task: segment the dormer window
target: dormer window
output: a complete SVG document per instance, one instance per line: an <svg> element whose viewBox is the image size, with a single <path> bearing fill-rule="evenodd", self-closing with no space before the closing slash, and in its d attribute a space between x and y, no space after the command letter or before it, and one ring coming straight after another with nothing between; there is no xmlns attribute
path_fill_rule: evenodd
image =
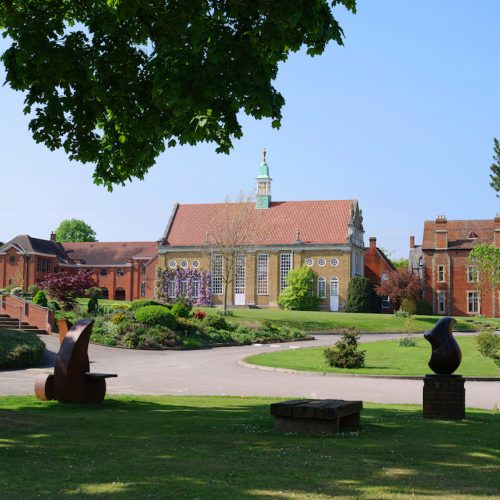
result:
<svg viewBox="0 0 500 500"><path fill-rule="evenodd" d="M475 232L471 232L469 236L469 239L477 239L478 237L478 236Z"/></svg>

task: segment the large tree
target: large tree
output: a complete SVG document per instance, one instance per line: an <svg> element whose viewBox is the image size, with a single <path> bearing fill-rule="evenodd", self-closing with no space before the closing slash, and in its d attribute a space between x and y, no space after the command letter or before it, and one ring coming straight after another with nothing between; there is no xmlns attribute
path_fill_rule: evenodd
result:
<svg viewBox="0 0 500 500"><path fill-rule="evenodd" d="M55 232L57 242L93 242L97 241L95 237L96 235L95 231L85 221L78 219L66 219L61 222Z"/></svg>
<svg viewBox="0 0 500 500"><path fill-rule="evenodd" d="M493 159L494 161L490 168L491 172L490 176L491 180L490 186L498 193L500 193L500 144L499 142L495 137L494 142L494 152ZM497 194L498 197L500 197L500 194Z"/></svg>
<svg viewBox="0 0 500 500"><path fill-rule="evenodd" d="M481 313L482 305L485 296L488 291L493 291L500 286L500 249L493 244L482 243L475 246L471 251L467 259L469 265L474 268L473 276L475 277L474 282L478 297L479 307L479 313Z"/></svg>
<svg viewBox="0 0 500 500"><path fill-rule="evenodd" d="M65 310L71 310L77 302L76 298L84 297L87 290L97 286L91 271L81 269L75 273L61 272L48 274L40 285L43 289L47 291L51 298L55 299L61 302Z"/></svg>
<svg viewBox="0 0 500 500"><path fill-rule="evenodd" d="M387 279L375 288L375 293L380 297L388 297L393 305L395 310L399 309L404 299L410 299L416 301L421 298L423 287L420 278L409 270L403 268L388 272Z"/></svg>
<svg viewBox="0 0 500 500"><path fill-rule="evenodd" d="M94 181L109 188L136 177L142 179L166 146L214 141L218 152L230 152L233 139L243 136L237 113L241 111L258 119L271 118L273 127L280 127L284 98L273 86L279 63L304 46L310 56L321 54L330 41L343 45L343 31L333 15L333 8L340 4L354 13L357 0L92 0L80 1L0 0L0 28L12 43L2 56L7 74L6 80L13 89L26 92L24 112L32 117L29 125L35 140L52 149L64 148L71 160L95 163Z"/></svg>

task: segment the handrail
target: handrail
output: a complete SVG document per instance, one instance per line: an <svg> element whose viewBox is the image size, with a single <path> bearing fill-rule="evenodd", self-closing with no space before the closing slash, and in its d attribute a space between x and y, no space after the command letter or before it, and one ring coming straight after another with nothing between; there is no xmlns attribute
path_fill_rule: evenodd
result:
<svg viewBox="0 0 500 500"><path fill-rule="evenodd" d="M10 304L5 301L2 301L3 307L7 306L15 309L19 309L18 329L19 331L21 330L23 314L23 306L17 306Z"/></svg>

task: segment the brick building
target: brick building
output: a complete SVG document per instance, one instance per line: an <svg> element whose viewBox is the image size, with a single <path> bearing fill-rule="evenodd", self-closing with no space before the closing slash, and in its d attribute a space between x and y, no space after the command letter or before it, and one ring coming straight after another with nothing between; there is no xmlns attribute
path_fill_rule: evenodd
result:
<svg viewBox="0 0 500 500"><path fill-rule="evenodd" d="M315 272L316 280L312 285L313 293L319 297L322 309L335 311L342 310L345 305L348 285L352 276L364 274L364 250L362 217L357 200L299 201L271 202L271 180L265 155L257 177L255 203L235 204L232 208L227 204L176 204L174 208L158 250L158 266L169 269L184 268L210 271L212 275L212 301L215 306L223 303L223 255L212 250L208 240L215 220L220 219L220 213L231 219L241 206L249 217L254 228L244 241L238 243L239 252L233 282L229 283L227 301L228 305L276 306L279 293L286 287L288 271L306 264Z"/></svg>
<svg viewBox="0 0 500 500"><path fill-rule="evenodd" d="M416 245L413 236L410 240L410 265L413 271L422 276L424 287L424 299L431 303L435 314L464 316L469 315L475 315L479 313L479 299L475 284L475 270L467 261L467 257L474 246L481 243L494 244L500 248L500 216L487 220L448 220L443 215L432 221L425 221L422 245ZM500 317L500 290L486 293L481 307L482 314L492 317Z"/></svg>
<svg viewBox="0 0 500 500"><path fill-rule="evenodd" d="M99 287L103 289L103 297L119 300L131 300L142 297L153 298L155 277L157 242L116 242L110 243L100 242L56 243L53 234L49 241L21 234L0 247L0 289L12 285L19 286L26 291L31 285L40 283L47 274L65 271L71 272L80 269L90 269Z"/></svg>
<svg viewBox="0 0 500 500"><path fill-rule="evenodd" d="M379 285L388 278L388 273L395 270L395 267L389 259L380 248L377 247L375 237L369 237L369 246L365 255L365 260L364 275L375 285ZM388 297L383 297L381 301L381 311L385 313L389 313L393 312L393 308Z"/></svg>

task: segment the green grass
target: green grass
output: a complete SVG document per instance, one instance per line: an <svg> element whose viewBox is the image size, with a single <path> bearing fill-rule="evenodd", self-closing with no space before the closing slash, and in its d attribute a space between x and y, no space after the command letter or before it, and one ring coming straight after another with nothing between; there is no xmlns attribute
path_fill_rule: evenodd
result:
<svg viewBox="0 0 500 500"><path fill-rule="evenodd" d="M338 497L403 499L436 496L442 498L467 498L498 495L500 488L500 420L498 411L467 410L467 420L445 422L422 419L420 407L366 404L362 414L362 427L359 433L315 436L283 435L273 432L269 404L276 400L257 398L173 397L119 397L108 399L100 406L74 406L36 401L33 397L0 397L0 489L2 498L104 497L109 498L327 498Z"/></svg>
<svg viewBox="0 0 500 500"><path fill-rule="evenodd" d="M247 362L259 365L309 371L374 375L421 376L430 371L427 364L430 358L431 348L428 342L422 338L418 338L416 347L400 347L397 340L386 340L361 344L360 349L366 350L365 368L353 369L347 369L335 368L328 365L323 355L324 348L305 348L260 354L246 358ZM462 362L456 373L466 376L479 376L484 377L493 376L500 377L500 366L496 365L492 359L481 356L475 346L473 337L458 337L457 339L462 351Z"/></svg>
<svg viewBox="0 0 500 500"><path fill-rule="evenodd" d="M228 319L249 323L267 320L283 324L289 324L301 329L312 332L331 331L337 331L354 326L363 333L380 332L400 332L404 330L406 318L402 318L389 314L351 313L312 311L290 311L271 308L261 309L245 309L233 309L234 316ZM457 317L456 331L476 331L478 321L496 324L500 329L500 318L490 319L483 318L479 320L467 317ZM414 316L414 328L418 331L427 331L437 322L440 317L436 316ZM215 312L215 309L205 308L208 313Z"/></svg>

